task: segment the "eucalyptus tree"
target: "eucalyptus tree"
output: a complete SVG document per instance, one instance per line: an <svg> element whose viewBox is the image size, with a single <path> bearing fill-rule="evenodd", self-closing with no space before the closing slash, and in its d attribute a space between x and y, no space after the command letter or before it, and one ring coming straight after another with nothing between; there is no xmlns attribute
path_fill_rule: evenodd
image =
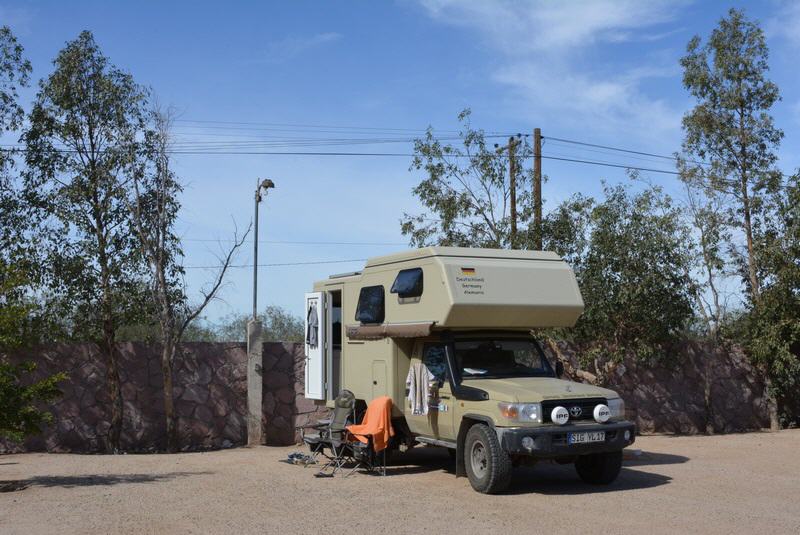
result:
<svg viewBox="0 0 800 535"><path fill-rule="evenodd" d="M724 223L730 230L721 229L719 237L728 239L729 259L743 276L749 309L756 310L759 306L763 281L763 269L760 265L762 255L756 236L772 217L767 199L782 187L782 175L776 168L777 150L784 133L775 126L770 110L780 98L779 87L767 77L769 52L763 31L756 22L749 20L741 10L731 9L726 17L722 18L705 44L698 35L690 40L686 54L681 60L684 86L697 101L696 106L683 117L684 136L681 175L690 187L698 189L709 201L704 204L709 207L715 202L723 205ZM779 429L778 412L772 381L772 366L768 359L756 359L767 385L766 390L772 429ZM722 256L713 250L709 262L717 267Z"/></svg>
<svg viewBox="0 0 800 535"><path fill-rule="evenodd" d="M34 198L32 202L44 213L58 234L48 245L52 266L50 286L63 295L75 317L75 327L86 337L97 341L107 365L107 385L110 402L110 423L106 443L108 451L119 451L123 417L123 403L120 382L119 356L115 347L118 329L139 313L144 263L131 231L130 213L126 204L138 148L146 126L147 91L136 83L131 75L114 66L102 52L90 32L84 31L60 51L55 59L53 72L41 82L29 118L29 127L23 137L26 148L26 189Z"/></svg>
<svg viewBox="0 0 800 535"><path fill-rule="evenodd" d="M521 140L516 141L518 147L513 156L518 170L515 174L516 204L513 211L510 178L506 173L509 162L508 153L487 140L485 131L472 129L470 121L470 110L466 109L458 115L463 127L460 133L460 143L456 146L442 143L430 129L422 139L416 139L411 171L423 171L423 178L412 191L426 209L425 213L411 214L405 213L401 221L401 232L410 238L411 246L442 245L499 248L526 248L526 242L530 241L530 232L524 232L515 238L512 234L512 227L529 228L533 212L530 191L532 180L532 169L525 170L520 163L532 154L531 147ZM512 225L512 216L516 218L516 224Z"/></svg>
<svg viewBox="0 0 800 535"><path fill-rule="evenodd" d="M240 238L235 234L232 246L228 247L219 258L219 266L212 282L200 290L200 300L194 304L188 298L184 281L183 252L175 227L180 207L180 195L184 189L173 169L171 161L173 110L154 107L149 113L149 122L133 177L130 196L127 200L136 241L135 246L146 261L148 270L148 291L158 324L158 336L161 348L161 365L164 396L165 422L168 451L177 451L179 446L173 396L173 365L179 345L191 324L218 294L232 260L249 232L249 228Z"/></svg>
<svg viewBox="0 0 800 535"><path fill-rule="evenodd" d="M775 169L776 151L783 136L782 131L776 127L769 111L780 98L779 87L767 78L769 52L763 31L756 22L747 19L742 11L732 8L704 44L698 35L691 39L687 47L687 54L681 59L684 86L697 101L696 106L683 117L684 138L683 147L686 158L683 175L692 185L699 186L711 197L721 197L727 201L727 224L740 231L744 239L744 247L733 244L732 251L741 260L750 303L758 302L761 284L753 228L762 223L766 215L764 197L781 185L780 173Z"/></svg>

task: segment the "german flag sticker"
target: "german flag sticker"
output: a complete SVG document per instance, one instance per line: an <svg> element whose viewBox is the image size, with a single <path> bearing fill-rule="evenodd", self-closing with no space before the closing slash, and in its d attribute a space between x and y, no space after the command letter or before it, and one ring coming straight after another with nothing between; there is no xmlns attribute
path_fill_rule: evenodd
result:
<svg viewBox="0 0 800 535"><path fill-rule="evenodd" d="M465 276L471 276L475 275L476 270L474 268L466 267L462 267L461 270L461 274Z"/></svg>

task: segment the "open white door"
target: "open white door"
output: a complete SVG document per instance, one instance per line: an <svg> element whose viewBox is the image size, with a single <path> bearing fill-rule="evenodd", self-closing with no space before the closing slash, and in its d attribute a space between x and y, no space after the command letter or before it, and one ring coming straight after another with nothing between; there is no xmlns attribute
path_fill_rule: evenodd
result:
<svg viewBox="0 0 800 535"><path fill-rule="evenodd" d="M325 400L325 347L327 339L327 319L325 297L324 292L305 293L305 397L308 399Z"/></svg>

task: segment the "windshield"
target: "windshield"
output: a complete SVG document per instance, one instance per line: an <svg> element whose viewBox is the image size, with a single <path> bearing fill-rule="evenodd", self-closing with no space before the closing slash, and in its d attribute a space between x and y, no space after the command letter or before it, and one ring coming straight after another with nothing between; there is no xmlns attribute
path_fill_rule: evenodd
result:
<svg viewBox="0 0 800 535"><path fill-rule="evenodd" d="M455 341L455 350L456 364L463 379L519 377L550 377L555 376L546 358L534 339L509 339L485 338L480 339Z"/></svg>

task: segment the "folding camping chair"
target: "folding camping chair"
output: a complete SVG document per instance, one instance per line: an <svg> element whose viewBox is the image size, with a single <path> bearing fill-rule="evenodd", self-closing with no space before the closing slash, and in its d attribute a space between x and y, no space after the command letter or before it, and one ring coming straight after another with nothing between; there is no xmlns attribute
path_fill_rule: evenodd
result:
<svg viewBox="0 0 800 535"><path fill-rule="evenodd" d="M359 425L347 425L348 437L347 450L355 465L347 475L349 476L359 468L365 469L369 472L376 471L382 475L386 476L386 461L391 439L394 435L391 419L392 403L391 398L385 396L374 399L369 405L362 421Z"/></svg>
<svg viewBox="0 0 800 535"><path fill-rule="evenodd" d="M330 419L317 421L317 423L299 427L303 442L309 446L312 458L316 461L321 454L329 460L320 470L317 474L328 475L324 470L332 467L333 471L329 475L333 475L347 460L345 455L346 437L346 427L356 421L355 416L355 396L350 390L342 390L334 402L334 408ZM331 451L326 454L326 449Z"/></svg>

